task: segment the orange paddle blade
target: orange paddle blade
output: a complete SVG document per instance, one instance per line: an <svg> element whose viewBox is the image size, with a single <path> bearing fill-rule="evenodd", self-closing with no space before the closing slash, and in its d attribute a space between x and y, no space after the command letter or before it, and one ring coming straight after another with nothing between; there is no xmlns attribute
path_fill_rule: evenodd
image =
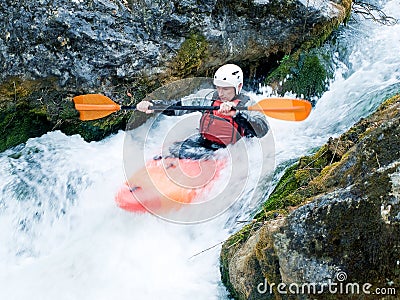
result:
<svg viewBox="0 0 400 300"><path fill-rule="evenodd" d="M266 115L273 118L290 121L301 121L306 119L309 115L311 111L312 107L311 103L309 101L298 99L274 98L268 98L260 101L254 105L248 107L248 110L255 111L260 111Z"/></svg>
<svg viewBox="0 0 400 300"><path fill-rule="evenodd" d="M79 111L80 115L80 119L84 121L89 120L93 120L101 118L106 116L121 109L120 105L116 104L113 100L103 95L99 94L86 94L84 95L80 95L73 98L75 105L75 109Z"/></svg>

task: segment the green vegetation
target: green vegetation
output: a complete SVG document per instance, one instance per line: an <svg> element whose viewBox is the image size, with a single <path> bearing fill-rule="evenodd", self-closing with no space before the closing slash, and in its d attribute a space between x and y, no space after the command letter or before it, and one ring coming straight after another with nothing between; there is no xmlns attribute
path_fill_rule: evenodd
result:
<svg viewBox="0 0 400 300"><path fill-rule="evenodd" d="M51 129L51 124L48 119L47 114L47 109L41 99L35 95L35 91L39 90L45 85L51 85L53 81L51 78L46 80L25 80L15 77L11 77L4 81L0 86L0 129L2 138L0 140L0 151L4 151L8 148L24 142L29 138L39 136ZM34 106L29 103L35 102Z"/></svg>
<svg viewBox="0 0 400 300"><path fill-rule="evenodd" d="M24 80L20 78L16 77L11 77L4 81L0 86L0 108L9 106L13 104L15 105L22 99L29 96L33 91L38 89L43 83L43 82L35 80Z"/></svg>
<svg viewBox="0 0 400 300"><path fill-rule="evenodd" d="M78 119L79 114L75 109L72 100L73 93L66 91L59 91L56 81L52 78L37 80L28 80L16 77L12 77L4 81L0 86L0 128L1 133L0 146L0 152L9 148L25 142L30 138L40 136L50 131L58 129L67 134L80 134L86 141L99 140L120 129L125 128L129 115L125 113L115 114L103 119L87 122L83 122ZM143 78L139 79L137 84L143 89L135 89L134 97L140 97L148 87L145 83ZM118 88L123 89L123 85Z"/></svg>
<svg viewBox="0 0 400 300"><path fill-rule="evenodd" d="M327 85L327 80L333 77L333 72L329 70L328 63L325 62L330 58L324 57L315 50L313 50L300 54L290 55L286 55L282 60L279 67L276 69L267 77L266 82L270 84L273 82L283 82L279 88L280 92L283 93L287 91L290 91L308 98L315 96L319 96L326 91Z"/></svg>
<svg viewBox="0 0 400 300"><path fill-rule="evenodd" d="M2 138L0 141L0 151L3 151L10 147L23 143L31 137L39 136L50 130L52 126L48 120L46 114L42 110L32 109L27 111L21 108L21 106L17 106L14 111L5 111L0 114L0 125Z"/></svg>

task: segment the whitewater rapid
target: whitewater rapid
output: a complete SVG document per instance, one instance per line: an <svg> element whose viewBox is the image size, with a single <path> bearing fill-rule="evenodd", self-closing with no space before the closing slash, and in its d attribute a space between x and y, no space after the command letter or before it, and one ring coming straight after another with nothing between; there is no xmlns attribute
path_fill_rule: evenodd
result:
<svg viewBox="0 0 400 300"><path fill-rule="evenodd" d="M137 215L120 210L114 203L114 195L126 178L126 153L127 133L120 132L100 142L87 143L79 136L67 136L56 130L0 154L0 298L17 300L34 299L105 299L227 299L228 295L220 280L219 255L221 244L232 232L242 225L236 221L250 220L252 210L261 199L243 199L233 207L206 221L189 224L175 223L149 214ZM312 152L333 136L338 136L361 118L373 112L384 99L400 91L400 25L386 26L360 19L342 28L337 38L338 49L345 48L345 53L337 53L336 72L329 89L317 102L309 118L301 123L268 119L273 136L275 153L274 162L276 166ZM400 2L393 0L386 3L382 9L395 18L400 19ZM166 117L160 121L160 129L173 128L176 120ZM148 132L150 123L132 132L140 146L141 132ZM157 152L155 144L161 138L155 133L147 141L150 148ZM258 101L270 94L251 94ZM249 146L248 153L258 150L257 146ZM254 195L250 187L247 195ZM243 182L232 182L239 186ZM232 160L238 159L233 153ZM272 182L267 189L274 187Z"/></svg>

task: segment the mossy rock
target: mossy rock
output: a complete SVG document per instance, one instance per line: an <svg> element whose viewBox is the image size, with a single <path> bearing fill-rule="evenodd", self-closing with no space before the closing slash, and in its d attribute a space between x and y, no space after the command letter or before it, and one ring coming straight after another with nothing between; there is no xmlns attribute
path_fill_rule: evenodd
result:
<svg viewBox="0 0 400 300"><path fill-rule="evenodd" d="M343 7L342 14L339 18L334 18L329 22L322 24L315 24L309 38L305 39L299 48L291 53L287 53L280 62L278 67L271 72L266 78L265 83L274 87L279 94L283 94L286 92L291 92L309 99L321 96L327 89L329 79L333 78L334 72L332 66L333 62L332 49L324 49L323 45L331 35L333 31L337 29L341 23L349 18L351 10L352 1L348 0L341 3Z"/></svg>
<svg viewBox="0 0 400 300"><path fill-rule="evenodd" d="M202 68L203 62L209 55L208 48L208 43L203 35L199 33L193 33L189 36L188 36L182 44L177 54L171 63L171 69L172 75L176 78L184 78L189 75L198 74L198 71Z"/></svg>
<svg viewBox="0 0 400 300"><path fill-rule="evenodd" d="M54 84L54 78L48 78L44 80L33 80L25 79L18 77L10 77L0 84L0 108L4 108L19 104L21 102L27 97L33 93L31 92L38 90L45 85L49 85L49 86Z"/></svg>
<svg viewBox="0 0 400 300"><path fill-rule="evenodd" d="M0 124L2 132L0 143L0 152L9 148L25 142L30 138L37 137L53 130L60 130L68 135L79 134L87 141L98 141L119 130L125 129L132 112L118 112L101 119L90 121L79 121L79 113L74 107L72 99L77 94L93 93L93 91L74 91L59 87L54 78L48 78L37 80L30 80L17 77L13 77L3 81L0 85ZM103 93L119 103L125 105L131 105L137 103L150 92L162 84L158 81L152 80L145 76L139 76L131 80L122 80L114 89ZM149 116L142 114L136 114L129 125L136 127L144 123Z"/></svg>
<svg viewBox="0 0 400 300"><path fill-rule="evenodd" d="M292 55L288 55L283 58L278 68L277 68L266 78L266 83L273 86L282 94L286 92L292 92L305 98L310 99L316 96L321 96L326 90L328 85L327 81L333 77L333 71L329 66L329 62L330 58L319 53L315 50L302 53L298 52Z"/></svg>
<svg viewBox="0 0 400 300"><path fill-rule="evenodd" d="M379 107L375 113L366 119L362 119L346 132L336 139L329 139L328 143L319 148L313 155L301 157L298 162L287 168L274 190L264 204L261 211L255 215L255 219L259 220L264 220L267 212L279 209L286 209L291 206L297 206L310 200L313 196L327 191L333 186L346 186L348 181L361 176L352 174L355 172L364 173L362 170L366 168L378 168L380 164L386 164L392 159L393 153L382 151L376 148L382 146L371 141L380 139L382 143L391 143L386 140L389 134L384 127L376 130L387 118L392 118L399 112L389 107L400 101L400 95L396 95L386 101ZM368 139L363 142L374 145L367 149L357 149L358 152L364 153L365 158L356 161L354 158L350 157L351 153L349 150L363 139ZM393 147L386 147L392 151ZM380 152L379 156L373 154Z"/></svg>
<svg viewBox="0 0 400 300"><path fill-rule="evenodd" d="M265 213L273 210L284 209L291 206L296 206L302 203L305 197L312 195L316 191L312 191L305 189L309 182L319 175L322 169L331 162L332 153L329 151L328 146L323 146L314 155L301 157L298 162L287 168L283 176L282 176L274 190L265 203L261 212L260 212L254 217L257 219L265 219Z"/></svg>
<svg viewBox="0 0 400 300"><path fill-rule="evenodd" d="M2 137L0 141L0 152L24 142L30 138L39 136L52 129L52 124L48 120L46 114L42 112L44 111L32 109L27 111L18 106L15 110L3 111L0 115L0 127L2 131L1 135Z"/></svg>

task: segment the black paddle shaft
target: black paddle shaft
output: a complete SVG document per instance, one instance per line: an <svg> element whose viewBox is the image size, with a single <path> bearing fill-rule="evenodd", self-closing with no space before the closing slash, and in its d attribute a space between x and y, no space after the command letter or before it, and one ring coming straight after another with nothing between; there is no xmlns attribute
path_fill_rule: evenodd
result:
<svg viewBox="0 0 400 300"><path fill-rule="evenodd" d="M155 105L149 107L150 110L159 111L163 111L168 110L166 111L175 110L191 110L195 111L206 110L217 110L221 107L217 106L179 106L173 105L169 106L159 105ZM123 110L135 110L137 106L121 106L122 111ZM238 109L243 110L247 110L247 107L241 107ZM232 109L236 109L238 108L234 108Z"/></svg>

